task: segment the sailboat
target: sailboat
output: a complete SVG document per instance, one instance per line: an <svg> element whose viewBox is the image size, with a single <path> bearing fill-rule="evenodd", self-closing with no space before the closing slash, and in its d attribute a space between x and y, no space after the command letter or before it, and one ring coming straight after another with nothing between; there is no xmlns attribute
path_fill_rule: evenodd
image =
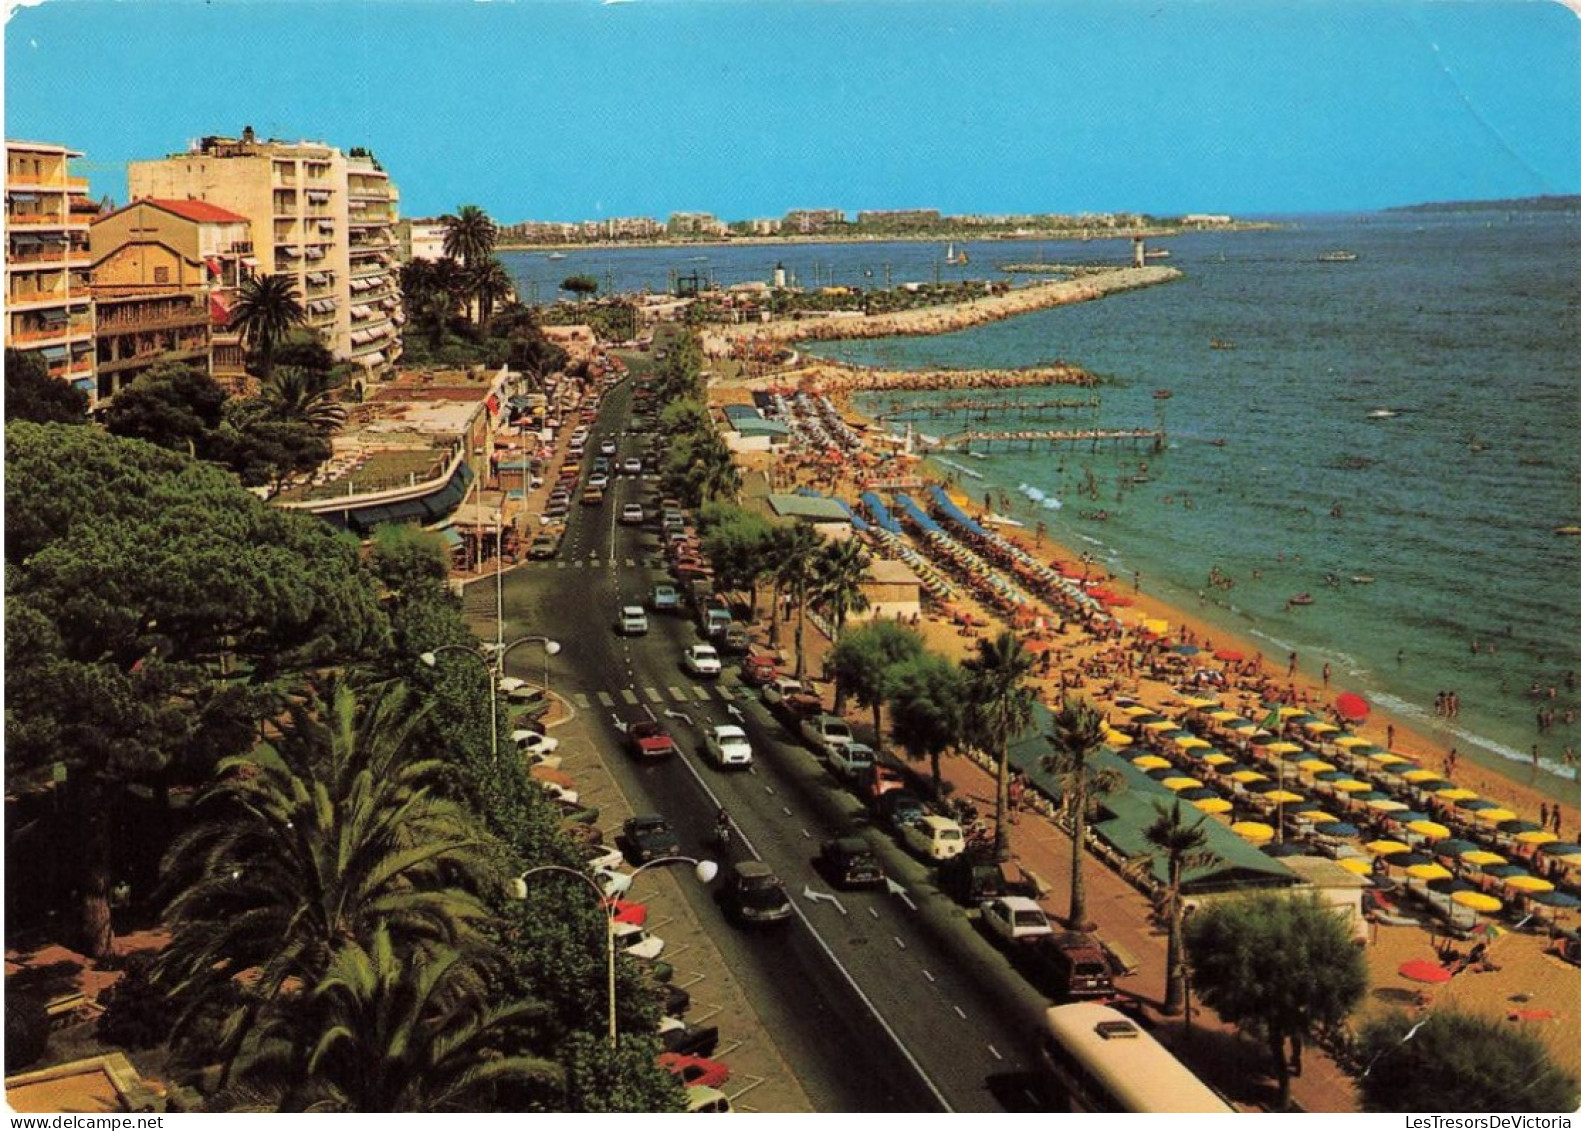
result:
<svg viewBox="0 0 1581 1131"><path fill-rule="evenodd" d="M969 262L967 255L964 249L958 254L952 241L947 246L946 256L944 261L948 264L965 264Z"/></svg>

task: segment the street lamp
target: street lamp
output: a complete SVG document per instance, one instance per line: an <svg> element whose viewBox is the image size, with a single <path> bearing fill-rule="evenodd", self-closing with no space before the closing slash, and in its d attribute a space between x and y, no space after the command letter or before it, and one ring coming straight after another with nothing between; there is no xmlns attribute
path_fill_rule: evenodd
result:
<svg viewBox="0 0 1581 1131"><path fill-rule="evenodd" d="M513 900L524 901L528 895L527 878L541 873L554 872L566 874L581 881L594 892L606 921L606 958L608 1037L611 1047L618 1041L616 982L616 938L614 928L617 911L614 898L608 896L587 873L562 865L548 864L534 867L511 879L507 885L507 895ZM716 877L719 867L714 861L682 856L668 856L651 860L635 869L629 877L630 881L650 867L680 862L693 865L693 875L699 883L706 885ZM630 882L621 890L629 890Z"/></svg>
<svg viewBox="0 0 1581 1131"><path fill-rule="evenodd" d="M440 652L454 651L470 655L482 662L489 676L490 686L491 753L496 762L499 756L498 743L498 698L506 655L519 644L534 642L543 643L545 652L544 689L546 698L549 692L548 681L548 657L558 653L562 647L558 642L543 636L524 636L503 645L489 644L483 647L493 655L492 661L483 654L467 646L456 644L447 644L420 654L419 659L427 667L436 667Z"/></svg>

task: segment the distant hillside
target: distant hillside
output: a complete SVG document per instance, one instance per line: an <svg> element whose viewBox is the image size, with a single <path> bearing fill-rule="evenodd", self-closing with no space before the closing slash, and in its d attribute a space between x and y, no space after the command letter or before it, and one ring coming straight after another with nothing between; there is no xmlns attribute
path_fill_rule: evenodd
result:
<svg viewBox="0 0 1581 1131"><path fill-rule="evenodd" d="M1398 207L1384 210L1389 212L1438 213L1455 213L1496 211L1513 212L1581 212L1581 195L1554 195L1496 200L1423 203Z"/></svg>

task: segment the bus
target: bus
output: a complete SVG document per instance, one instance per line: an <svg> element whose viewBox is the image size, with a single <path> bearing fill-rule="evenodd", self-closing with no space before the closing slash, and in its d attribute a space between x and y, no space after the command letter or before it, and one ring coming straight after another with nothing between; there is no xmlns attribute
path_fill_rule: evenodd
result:
<svg viewBox="0 0 1581 1131"><path fill-rule="evenodd" d="M1194 1074L1133 1020L1107 1005L1094 1002L1079 1002L1048 1008L1037 1036L1037 1058L1054 1085L1069 1096L1070 1110L1106 1113L1234 1113L1236 1109Z"/></svg>

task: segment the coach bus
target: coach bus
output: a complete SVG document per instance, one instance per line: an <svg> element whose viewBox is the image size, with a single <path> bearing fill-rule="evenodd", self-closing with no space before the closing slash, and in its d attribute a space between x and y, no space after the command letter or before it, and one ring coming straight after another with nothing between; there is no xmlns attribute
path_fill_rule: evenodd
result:
<svg viewBox="0 0 1581 1131"><path fill-rule="evenodd" d="M1038 1033L1038 1060L1056 1088L1067 1094L1072 1111L1143 1113L1232 1113L1236 1110L1132 1020L1113 1008L1093 1001L1049 1007Z"/></svg>

